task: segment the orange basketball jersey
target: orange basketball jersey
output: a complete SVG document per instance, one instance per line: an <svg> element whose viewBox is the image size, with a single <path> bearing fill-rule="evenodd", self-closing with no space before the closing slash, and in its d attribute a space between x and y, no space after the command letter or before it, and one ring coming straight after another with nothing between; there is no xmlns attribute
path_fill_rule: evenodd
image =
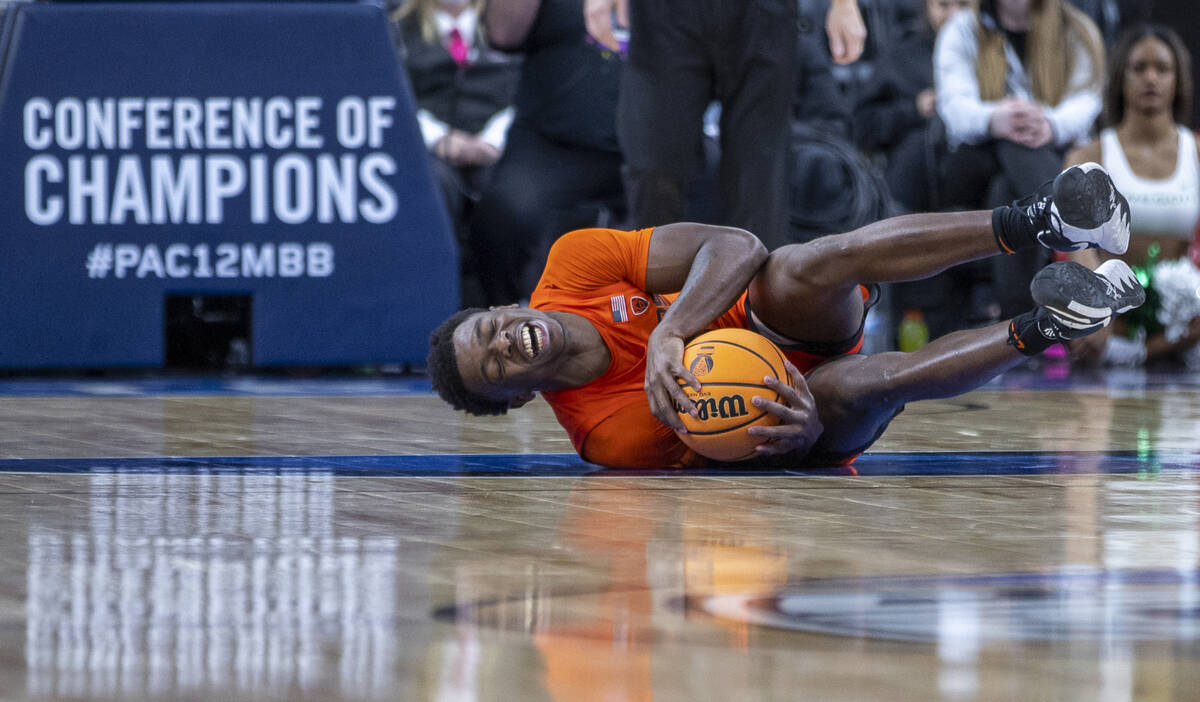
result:
<svg viewBox="0 0 1200 702"><path fill-rule="evenodd" d="M534 309L570 312L590 320L608 347L612 358L608 371L595 380L581 387L542 393L583 459L610 467L649 468L685 468L705 465L711 461L688 449L671 429L652 416L644 391L645 351L649 336L676 295L653 295L643 290L652 228L629 232L609 229L585 229L566 233L552 246L544 272L529 301ZM746 310L746 292L709 328L737 327L751 328ZM826 357L790 351L786 355L804 373Z"/></svg>

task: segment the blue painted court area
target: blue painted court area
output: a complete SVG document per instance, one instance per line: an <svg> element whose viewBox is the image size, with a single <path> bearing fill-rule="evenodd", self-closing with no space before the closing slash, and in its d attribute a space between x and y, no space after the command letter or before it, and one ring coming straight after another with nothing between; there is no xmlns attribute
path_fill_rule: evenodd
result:
<svg viewBox="0 0 1200 702"><path fill-rule="evenodd" d="M852 469L839 467L787 470L739 470L735 469L611 471L585 462L573 454L453 454L353 456L267 456L7 459L0 460L0 473L44 473L67 474L102 473L156 474L228 474L374 476L417 477L524 477L633 476L659 477L808 475L911 476L1098 474L1132 474L1148 478L1163 472L1200 472L1200 453L1116 452L1029 452L1025 453L963 452L955 453L869 453L859 458Z"/></svg>
<svg viewBox="0 0 1200 702"><path fill-rule="evenodd" d="M422 373L387 376L345 374L307 378L282 375L240 375L226 376L196 375L162 376L115 375L96 378L37 376L18 376L0 380L0 396L29 397L51 396L70 397L131 397L165 395L291 396L384 396L425 394L432 393L429 378ZM987 390L1104 390L1115 392L1134 390L1200 388L1200 373L1158 372L1141 369L1077 369L1061 363L1031 365L1010 371L982 387Z"/></svg>

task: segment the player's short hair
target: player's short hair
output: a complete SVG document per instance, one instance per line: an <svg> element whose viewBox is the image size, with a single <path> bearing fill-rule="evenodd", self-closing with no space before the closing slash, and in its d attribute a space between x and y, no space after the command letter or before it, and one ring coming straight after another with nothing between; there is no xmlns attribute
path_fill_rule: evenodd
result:
<svg viewBox="0 0 1200 702"><path fill-rule="evenodd" d="M430 349L427 359L427 370L431 377L433 388L439 396L457 410L462 410L472 415L478 416L501 415L507 413L509 405L505 402L495 401L473 392L466 388L458 367L453 340L454 331L471 315L487 311L481 308L474 307L460 310L440 324L430 335Z"/></svg>

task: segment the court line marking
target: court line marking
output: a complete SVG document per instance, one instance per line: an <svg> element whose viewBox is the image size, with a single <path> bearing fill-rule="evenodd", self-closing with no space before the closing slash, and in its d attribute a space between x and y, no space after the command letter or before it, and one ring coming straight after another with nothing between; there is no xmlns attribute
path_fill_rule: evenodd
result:
<svg viewBox="0 0 1200 702"><path fill-rule="evenodd" d="M695 470L611 470L587 463L574 454L563 453L527 454L453 454L286 456L12 458L0 459L0 474L94 474L99 473L162 474L249 474L426 477L585 477L838 476L855 475L843 468L752 470L727 468ZM1200 472L1200 452L1140 452L1136 451L1090 452L978 452L866 453L854 465L859 477L944 476L995 476L1129 474L1150 477L1162 472Z"/></svg>

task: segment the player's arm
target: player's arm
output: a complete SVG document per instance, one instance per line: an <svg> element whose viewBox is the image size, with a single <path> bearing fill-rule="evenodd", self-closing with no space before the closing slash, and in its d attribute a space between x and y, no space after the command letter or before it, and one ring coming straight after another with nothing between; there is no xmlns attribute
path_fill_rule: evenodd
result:
<svg viewBox="0 0 1200 702"><path fill-rule="evenodd" d="M824 430L816 406L816 402L802 373L789 361L785 361L785 367L791 379L790 386L769 375L764 378L767 385L779 394L781 402L772 401L758 395L752 400L755 406L779 417L780 424L772 426L752 426L747 431L752 435L760 437L765 441L756 448L759 457L804 458Z"/></svg>
<svg viewBox="0 0 1200 702"><path fill-rule="evenodd" d="M764 440L756 449L756 455L727 465L743 468L791 468L804 461L809 455L813 446L824 431L815 400L802 373L789 361L784 362L791 379L791 384L784 383L770 376L764 378L766 385L778 393L781 401L777 402L761 396L754 397L753 403L756 407L780 418L780 424L771 426L757 425L746 429L751 434Z"/></svg>
<svg viewBox="0 0 1200 702"><path fill-rule="evenodd" d="M682 363L684 341L704 329L732 305L767 258L767 249L755 236L742 229L690 223L679 223L656 227L650 240L644 289L651 293L679 292L679 296L667 311L650 337L647 345L645 387L651 411L659 420L677 430L684 429L673 407L674 403L693 413L696 408L676 382L678 377L699 390L700 384Z"/></svg>

